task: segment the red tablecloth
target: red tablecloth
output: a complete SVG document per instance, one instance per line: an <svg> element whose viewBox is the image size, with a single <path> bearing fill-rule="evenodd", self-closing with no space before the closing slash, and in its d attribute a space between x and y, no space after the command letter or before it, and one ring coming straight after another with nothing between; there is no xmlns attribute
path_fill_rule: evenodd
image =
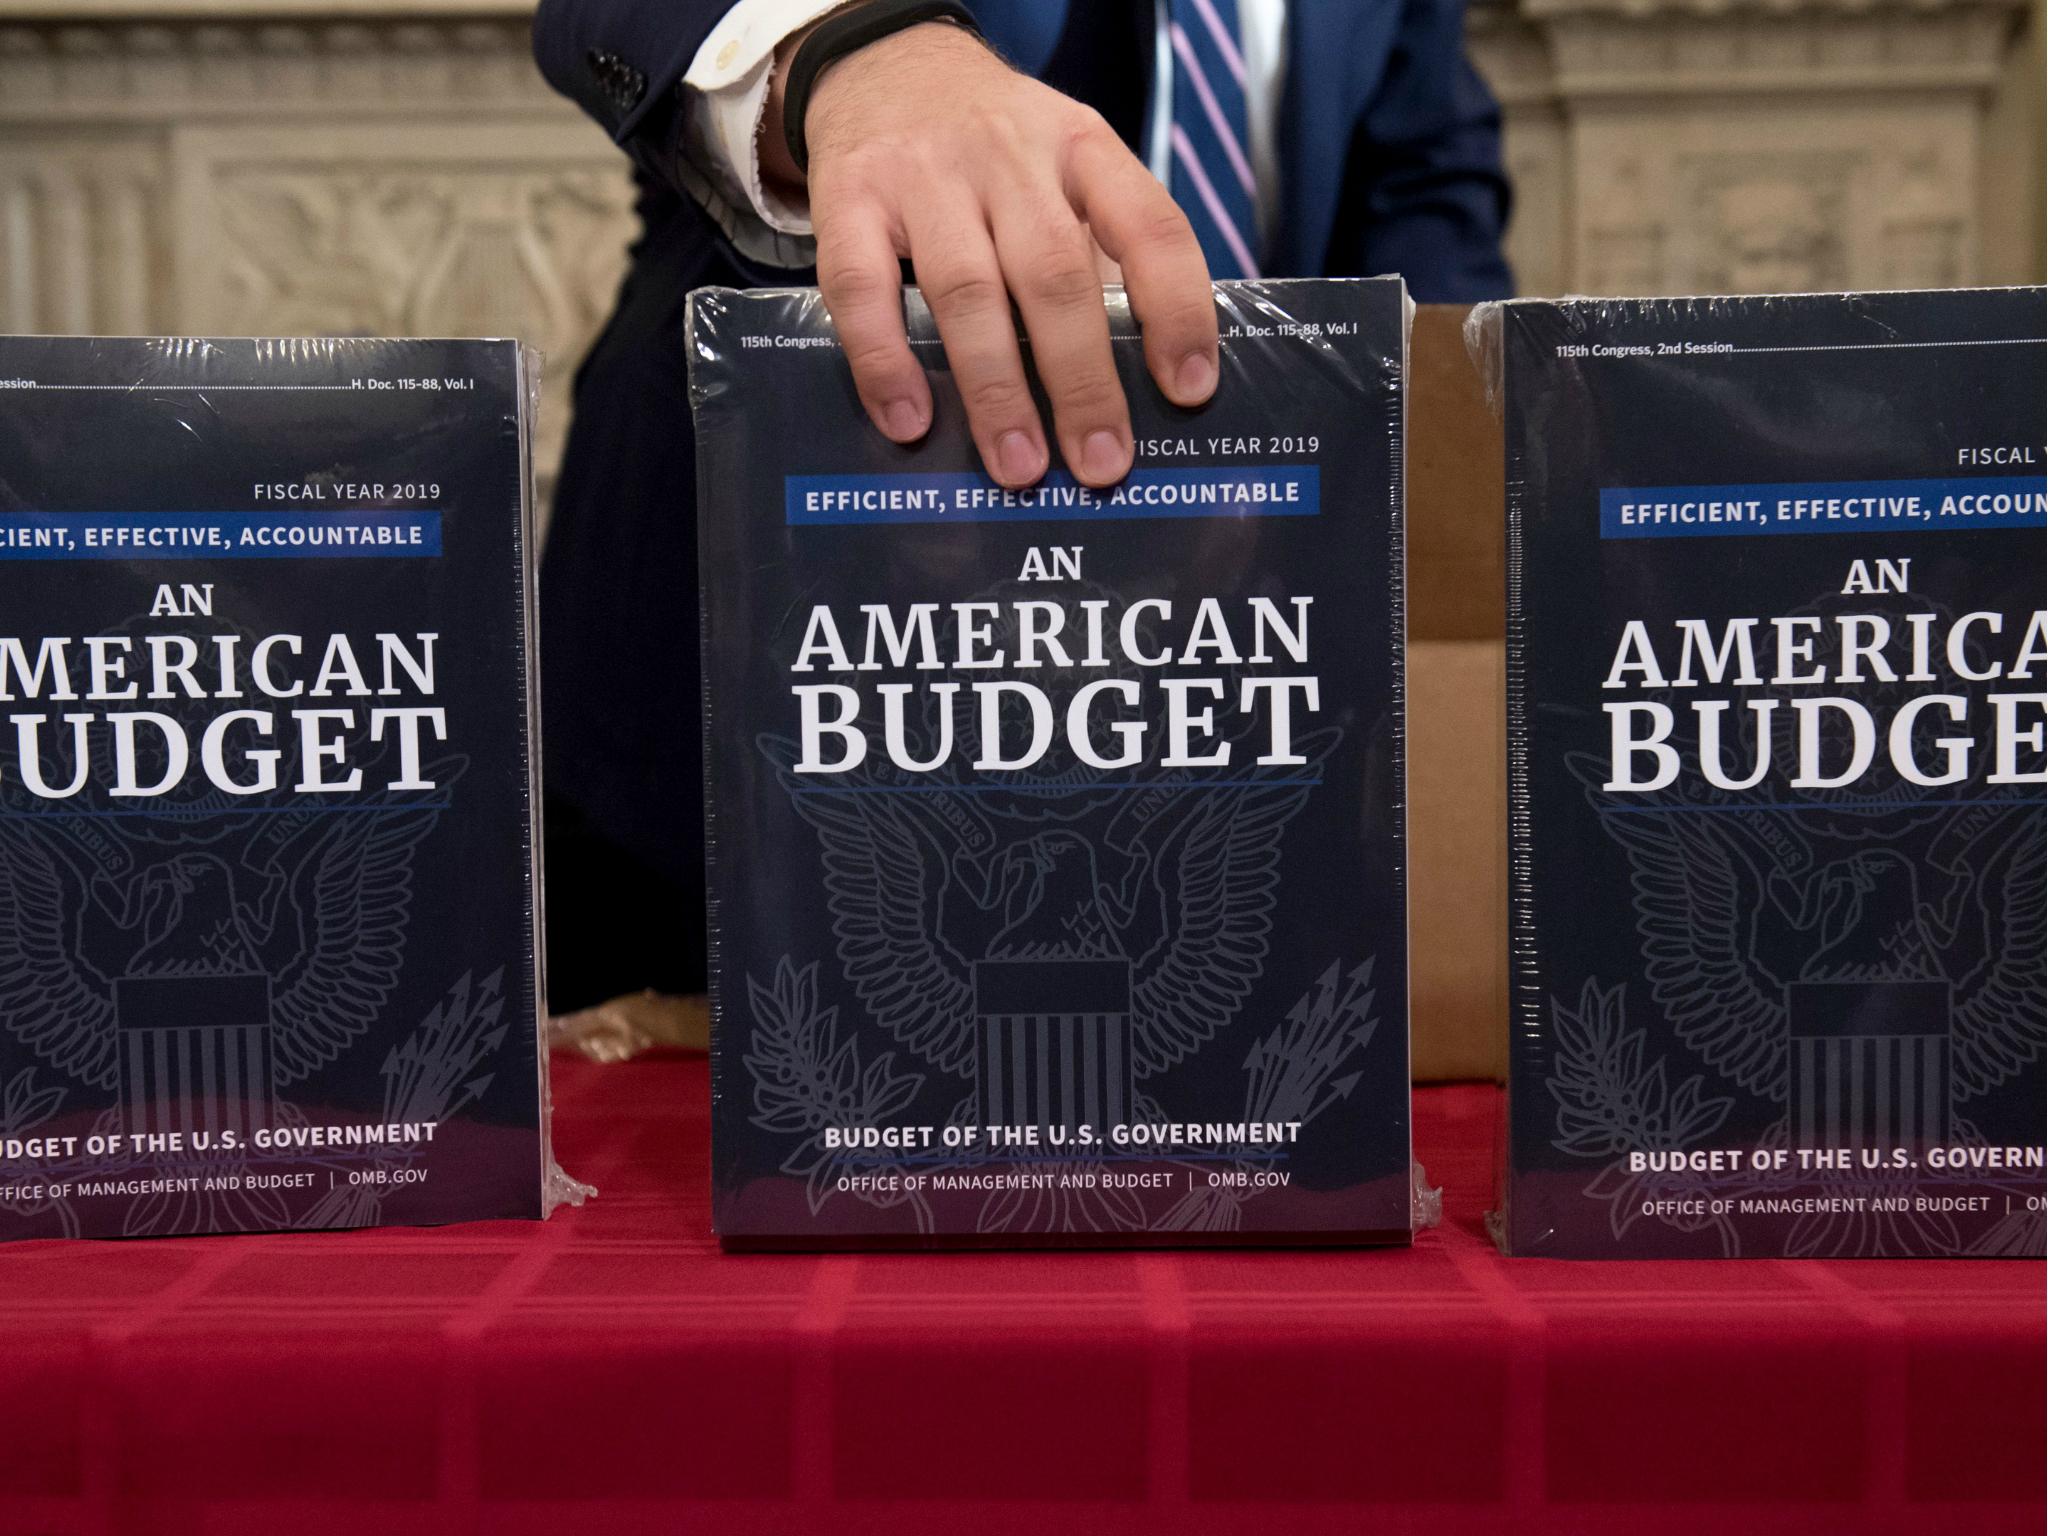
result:
<svg viewBox="0 0 2048 1536"><path fill-rule="evenodd" d="M557 1136L564 1162L603 1194L547 1224L107 1244L28 1244L0 1250L0 1536L97 1531L340 1533L922 1532L1254 1531L1905 1533L2039 1533L2044 1523L2044 1273L2040 1263L1505 1263L1480 1236L1494 1134L1492 1090L1449 1087L1417 1095L1418 1153L1448 1192L1446 1225L1404 1252L722 1257L706 1235L706 1075L701 1060L655 1059L617 1068L559 1062Z"/></svg>

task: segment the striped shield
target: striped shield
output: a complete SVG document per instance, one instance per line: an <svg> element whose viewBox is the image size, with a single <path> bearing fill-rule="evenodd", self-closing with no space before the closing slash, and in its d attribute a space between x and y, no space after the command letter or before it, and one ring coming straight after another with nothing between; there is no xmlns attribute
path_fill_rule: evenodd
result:
<svg viewBox="0 0 2048 1536"><path fill-rule="evenodd" d="M123 1128L127 1134L210 1133L215 1139L230 1130L246 1143L251 1132L273 1124L273 1059L269 977L262 974L123 977L114 982Z"/></svg>
<svg viewBox="0 0 2048 1536"><path fill-rule="evenodd" d="M1945 980L1800 982L1788 987L1787 1010L1791 1108L1795 1146L1816 1148L1926 1146L1949 1136L1951 987Z"/></svg>
<svg viewBox="0 0 2048 1536"><path fill-rule="evenodd" d="M979 1085L984 1119L991 1124L1097 1128L1124 1123L1130 1118L1132 1071L1129 1035L1131 980L1129 961L1121 959L982 960L974 965Z"/></svg>

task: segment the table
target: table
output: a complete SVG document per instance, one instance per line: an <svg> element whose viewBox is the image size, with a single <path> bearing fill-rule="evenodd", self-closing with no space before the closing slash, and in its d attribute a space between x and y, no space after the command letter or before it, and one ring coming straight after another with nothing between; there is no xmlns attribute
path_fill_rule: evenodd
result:
<svg viewBox="0 0 2048 1536"><path fill-rule="evenodd" d="M530 1533L1035 1531L1585 1533L2039 1533L2043 1524L2044 1280L2039 1262L1605 1264L1499 1260L1479 1232L1490 1179L1495 1098L1491 1087L1434 1087L1417 1093L1417 1152L1447 1191L1445 1224L1408 1251L722 1256L706 1234L707 1080L703 1059L670 1055L609 1067L556 1059L557 1139L563 1161L602 1195L546 1224L0 1248L0 1532Z"/></svg>

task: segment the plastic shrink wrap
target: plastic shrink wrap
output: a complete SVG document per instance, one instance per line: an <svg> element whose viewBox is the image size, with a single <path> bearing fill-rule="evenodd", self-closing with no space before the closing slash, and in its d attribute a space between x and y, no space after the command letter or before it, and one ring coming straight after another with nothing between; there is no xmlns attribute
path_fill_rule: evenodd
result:
<svg viewBox="0 0 2048 1536"><path fill-rule="evenodd" d="M1472 339L1504 406L1507 453L1511 1050L1499 1239L1513 1253L1576 1257L2038 1255L2043 1246L2044 716L2048 709L2042 289L1722 299L1513 302L1477 314Z"/></svg>
<svg viewBox="0 0 2048 1536"><path fill-rule="evenodd" d="M530 429L538 359L511 342L0 339L0 1057L0 1237L123 1236L531 1217L583 1192L549 1161L541 1019Z"/></svg>
<svg viewBox="0 0 2048 1536"><path fill-rule="evenodd" d="M715 1224L728 1243L767 1245L1407 1241L1410 1229L1403 786L1403 383L1409 305L1391 280L1221 285L1222 387L1206 409L1176 410L1150 384L1124 295L1110 292L1113 349L1134 412L1136 467L1113 491L1087 492L1058 465L1037 489L1006 493L982 473L930 314L913 292L908 326L938 403L929 438L901 449L870 427L817 293L698 291L691 305L692 391L699 437L712 970Z"/></svg>

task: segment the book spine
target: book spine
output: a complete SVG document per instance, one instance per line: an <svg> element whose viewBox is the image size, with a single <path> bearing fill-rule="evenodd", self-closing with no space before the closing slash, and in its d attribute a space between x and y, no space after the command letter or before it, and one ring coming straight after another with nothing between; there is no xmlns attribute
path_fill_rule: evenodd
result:
<svg viewBox="0 0 2048 1536"><path fill-rule="evenodd" d="M1516 1042L1537 1041L1544 1026L1538 958L1531 833L1530 736L1526 651L1527 605L1528 469L1514 432L1507 354L1515 342L1507 332L1512 313L1499 310L1490 322L1500 329L1494 341L1500 381L1496 400L1506 427L1505 504L1505 570L1506 604L1504 638L1507 775L1508 972L1510 1053L1503 1125L1501 1170L1493 1236L1505 1252L1527 1251L1515 1219L1516 1182L1512 1156L1517 1116L1532 1114L1533 1106L1518 1104L1514 1091Z"/></svg>
<svg viewBox="0 0 2048 1536"><path fill-rule="evenodd" d="M700 368L700 349L715 332L703 311L726 302L726 290L707 289L694 292L688 297L684 331L689 339L690 399L699 424L697 446L697 505L699 548L698 626L701 663L698 682L700 706L707 1010L710 1102L715 1120L733 1077L730 1043L733 1037L723 979L725 880L720 836L721 804L716 743L719 724L711 672L718 653L710 575L718 567L711 533L725 497L715 471L710 434L702 429L707 403L724 390L706 381L712 370ZM719 1138L714 1134L712 1169L714 1229L718 1224Z"/></svg>
<svg viewBox="0 0 2048 1536"><path fill-rule="evenodd" d="M1403 281L1397 290L1401 341L1398 364L1387 381L1388 428L1392 443L1388 512L1389 539L1387 584L1392 637L1391 676L1393 783L1397 800L1391 811L1399 843L1393 875L1400 895L1404 957L1399 998L1395 999L1401 1030L1401 1059L1404 1075L1412 1072L1412 1023L1410 1015L1413 980L1413 909L1409 875L1410 843L1409 810L1412 803L1408 783L1408 642L1406 493L1407 418L1412 335L1416 307ZM1415 1168L1412 1106L1407 1116L1408 1163ZM1411 1204L1411 1228L1418 1224Z"/></svg>

